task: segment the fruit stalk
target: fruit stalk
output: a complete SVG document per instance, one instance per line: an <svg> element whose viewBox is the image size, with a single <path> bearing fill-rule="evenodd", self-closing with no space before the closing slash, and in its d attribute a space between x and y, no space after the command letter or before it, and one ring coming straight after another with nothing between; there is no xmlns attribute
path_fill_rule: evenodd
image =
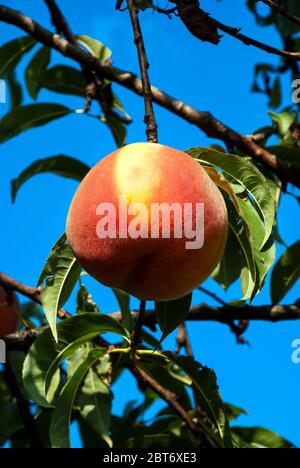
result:
<svg viewBox="0 0 300 468"><path fill-rule="evenodd" d="M150 80L148 71L149 69L149 64L145 48L143 37L138 15L139 13L134 0L128 0L128 7L134 34L134 42L137 48L139 63L141 74L143 89L143 93L145 108L145 117L144 121L146 125L146 133L148 142L154 143L158 143L157 125L154 113L153 104L153 98Z"/></svg>
<svg viewBox="0 0 300 468"><path fill-rule="evenodd" d="M142 328L143 326L146 309L146 301L142 300L141 299L140 304L139 312L138 316L135 329L134 330L131 337L131 346L133 350L137 349L142 340Z"/></svg>

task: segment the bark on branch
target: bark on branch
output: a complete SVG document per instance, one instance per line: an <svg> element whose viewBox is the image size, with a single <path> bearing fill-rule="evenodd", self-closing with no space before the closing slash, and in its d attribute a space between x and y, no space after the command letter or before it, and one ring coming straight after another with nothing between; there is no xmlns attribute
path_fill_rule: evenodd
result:
<svg viewBox="0 0 300 468"><path fill-rule="evenodd" d="M143 36L139 20L139 13L134 0L127 0L134 36L134 42L137 49L143 88L143 94L145 106L145 117L144 121L146 125L146 133L148 142L158 143L157 125L154 113L153 104L153 99L151 85L148 71L149 69L149 63L147 57Z"/></svg>

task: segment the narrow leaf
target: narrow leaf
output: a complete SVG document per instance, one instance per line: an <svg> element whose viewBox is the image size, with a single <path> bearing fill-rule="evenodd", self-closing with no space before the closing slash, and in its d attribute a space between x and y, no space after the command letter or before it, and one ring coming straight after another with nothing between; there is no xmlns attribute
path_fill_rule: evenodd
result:
<svg viewBox="0 0 300 468"><path fill-rule="evenodd" d="M67 66L63 65L57 65L47 70L42 76L40 82L40 88L44 88L49 90L55 92L63 94L80 96L84 97L86 93L86 82L82 73L82 72L72 67Z"/></svg>
<svg viewBox="0 0 300 468"><path fill-rule="evenodd" d="M253 199L259 210L261 216L266 226L266 231L261 248L267 242L272 232L275 220L275 202L264 176L248 158L225 154L215 150L204 148L192 148L186 152L196 159L201 163L208 164L220 168L226 176L226 174L235 179L237 183L241 184Z"/></svg>
<svg viewBox="0 0 300 468"><path fill-rule="evenodd" d="M105 349L92 350L85 361L80 365L75 373L67 382L62 391L52 416L50 430L50 439L52 448L70 448L70 437L69 428L71 420L71 416L74 402L80 386L89 370L94 364L106 354L107 350Z"/></svg>
<svg viewBox="0 0 300 468"><path fill-rule="evenodd" d="M71 113L71 110L64 106L53 104L33 104L14 109L4 116L0 122L0 144L18 135L23 132L36 127L42 126L50 122L65 116Z"/></svg>
<svg viewBox="0 0 300 468"><path fill-rule="evenodd" d="M189 312L191 305L192 297L192 293L184 297L173 301L161 302L156 302L155 312L158 323L162 332L161 342L171 333L182 323L184 322Z"/></svg>
<svg viewBox="0 0 300 468"><path fill-rule="evenodd" d="M47 68L50 62L51 56L51 49L47 47L42 47L34 56L27 67L25 73L25 78L27 89L31 97L35 100L37 97L40 86L40 81L41 77Z"/></svg>
<svg viewBox="0 0 300 468"><path fill-rule="evenodd" d="M25 36L11 41L3 45L0 49L0 78L5 78L19 63L21 59L25 54L31 50L36 43L35 39L28 36Z"/></svg>
<svg viewBox="0 0 300 468"><path fill-rule="evenodd" d="M51 406L59 384L60 378L59 367L63 361L71 356L84 344L101 334L106 333L114 333L125 338L129 339L128 333L120 323L111 317L104 315L93 313L84 313L67 319L57 324L58 339L57 344L50 329L46 329L35 341L26 357L23 369L23 379L25 388L28 395L38 405L47 407ZM46 388L48 401L46 398Z"/></svg>
<svg viewBox="0 0 300 468"><path fill-rule="evenodd" d="M101 42L90 37L86 35L78 35L77 38L78 42L86 48L96 57L100 60L102 61L106 61L110 59L112 54L111 50L102 43Z"/></svg>
<svg viewBox="0 0 300 468"><path fill-rule="evenodd" d="M41 297L44 310L55 340L57 340L56 320L58 311L61 309L68 299L72 292L76 282L80 276L81 268L74 256L65 236L64 234L55 245L51 251L43 270L42 275L39 281L39 285L46 280L46 284L41 291Z"/></svg>
<svg viewBox="0 0 300 468"><path fill-rule="evenodd" d="M112 289L112 290L115 295L119 305L121 311L122 317L122 322L125 328L131 332L133 331L134 327L134 321L131 315L130 304L130 296L126 293L118 289Z"/></svg>
<svg viewBox="0 0 300 468"><path fill-rule="evenodd" d="M295 284L300 276L300 241L298 241L287 249L278 261L274 268L271 279L271 296L273 304L278 304L285 296Z"/></svg>
<svg viewBox="0 0 300 468"><path fill-rule="evenodd" d="M33 163L20 174L17 179L13 180L11 185L12 201L15 202L16 196L20 188L29 180L36 175L48 173L79 181L83 179L90 169L85 163L71 157L63 155L56 156L38 160Z"/></svg>

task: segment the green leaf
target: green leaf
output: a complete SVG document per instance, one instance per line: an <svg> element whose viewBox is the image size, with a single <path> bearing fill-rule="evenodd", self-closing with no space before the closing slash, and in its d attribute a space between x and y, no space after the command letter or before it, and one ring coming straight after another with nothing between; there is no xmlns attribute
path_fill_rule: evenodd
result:
<svg viewBox="0 0 300 468"><path fill-rule="evenodd" d="M42 305L54 337L57 341L56 319L58 311L61 309L68 299L72 292L76 282L80 276L81 268L78 262L77 262L64 234L57 242L51 251L43 270L38 285L39 287L46 279L46 283L41 292Z"/></svg>
<svg viewBox="0 0 300 468"><path fill-rule="evenodd" d="M33 400L38 405L42 407L50 407L53 406L47 402L45 395L45 376L50 364L55 358L57 354L57 348L52 334L50 330L45 330L35 341L31 347L25 359L23 369L23 382L26 393L29 399ZM49 400L52 401L59 385L60 381L60 372L58 369L51 383L51 389L49 389Z"/></svg>
<svg viewBox="0 0 300 468"><path fill-rule="evenodd" d="M217 167L223 171L225 176L228 175L233 178L236 182L244 187L248 194L254 201L265 224L265 234L261 248L267 242L272 232L275 220L275 203L265 178L263 174L252 164L248 158L230 155L211 149L196 147L185 151L190 155L196 159L201 163Z"/></svg>
<svg viewBox="0 0 300 468"><path fill-rule="evenodd" d="M276 14L276 21L277 27L280 33L286 38L295 34L299 32L299 25L285 17L284 15ZM300 17L300 8L298 0L281 0L281 2L275 2L277 3L281 3L283 7L285 7L288 12L296 17Z"/></svg>
<svg viewBox="0 0 300 468"><path fill-rule="evenodd" d="M298 241L288 248L281 257L278 261L274 268L271 279L271 296L273 304L278 304L285 296L295 284L300 276L300 241Z"/></svg>
<svg viewBox="0 0 300 468"><path fill-rule="evenodd" d="M75 373L66 383L62 391L52 416L50 430L50 439L52 448L70 448L70 437L69 428L71 420L71 416L74 403L78 390L89 370L93 365L107 353L107 349L98 349L90 352L85 361L80 365Z"/></svg>
<svg viewBox="0 0 300 468"><path fill-rule="evenodd" d="M240 247L245 263L244 267L241 274L242 288L244 296L242 300L246 300L252 298L256 290L257 278L257 273L252 242L252 237L248 225L239 218L232 202L226 197L225 197L228 213L228 219L229 227Z"/></svg>
<svg viewBox="0 0 300 468"><path fill-rule="evenodd" d="M109 127L111 131L115 141L118 147L122 147L126 144L126 140L127 132L126 127L119 118L116 115L108 114L105 115L100 117L100 120L104 123Z"/></svg>
<svg viewBox="0 0 300 468"><path fill-rule="evenodd" d="M130 296L126 293L118 289L112 289L112 290L115 295L119 305L121 311L122 317L122 322L124 326L130 333L133 331L135 324L134 320L131 315L130 304Z"/></svg>
<svg viewBox="0 0 300 468"><path fill-rule="evenodd" d="M106 378L110 374L111 366L111 362L109 354L105 354L101 359L97 365L90 368L86 376L83 384L79 391L76 401L76 405L82 417L106 444L110 447L113 445L109 434L111 419L111 414L112 398ZM86 344L86 353L92 351L92 344Z"/></svg>
<svg viewBox="0 0 300 468"><path fill-rule="evenodd" d="M78 42L86 48L96 57L101 61L106 61L110 59L112 54L111 50L102 43L99 41L94 39L89 36L85 35L78 35L77 38Z"/></svg>
<svg viewBox="0 0 300 468"><path fill-rule="evenodd" d="M84 449L85 448L98 448L96 449L103 448L107 448L107 445L91 427L86 420L85 420L79 415L78 419L78 423L80 432L81 440Z"/></svg>
<svg viewBox="0 0 300 468"><path fill-rule="evenodd" d="M17 80L14 70L6 77L6 81L8 85L10 92L10 105L11 109L13 109L21 106L23 99L23 93L22 88L20 84Z"/></svg>
<svg viewBox="0 0 300 468"><path fill-rule="evenodd" d="M243 258L240 252L240 245L236 238L231 229L230 228L228 235L227 243L224 254L220 263L212 274L211 276L223 289L227 290L239 277L244 266Z"/></svg>
<svg viewBox="0 0 300 468"><path fill-rule="evenodd" d="M282 101L282 95L281 82L279 77L277 77L274 82L273 86L271 90L270 97L270 101L269 105L273 107L273 108L277 108L281 105Z"/></svg>
<svg viewBox="0 0 300 468"><path fill-rule="evenodd" d="M40 88L44 88L54 92L63 94L80 96L83 97L86 95L86 82L82 73L82 72L72 67L62 65L58 65L49 69L45 72L41 78L40 83Z"/></svg>
<svg viewBox="0 0 300 468"><path fill-rule="evenodd" d="M237 419L241 416L249 416L249 413L243 409L232 404L225 403L224 406L228 419L229 422L235 421Z"/></svg>
<svg viewBox="0 0 300 468"><path fill-rule="evenodd" d="M234 427L232 430L237 436L251 448L269 448L282 449L295 448L294 445L279 435L264 428L258 427L244 428L246 427Z"/></svg>
<svg viewBox="0 0 300 468"><path fill-rule="evenodd" d="M17 179L13 179L11 186L12 200L14 204L18 192L22 185L23 185L34 176L47 173L52 174L79 181L83 179L90 169L85 163L71 157L63 155L56 156L38 160L33 163L20 174Z"/></svg>
<svg viewBox="0 0 300 468"><path fill-rule="evenodd" d="M201 399L201 407L209 416L216 428L222 441L224 439L225 433L225 428L220 423L220 413L223 413L224 409L222 400L220 396L215 373L211 369L204 367L192 358L183 356L178 356L170 352L166 352L162 354L179 367L191 380L195 389L198 392Z"/></svg>
<svg viewBox="0 0 300 468"><path fill-rule="evenodd" d="M58 342L58 351L57 356L53 359L46 372L45 381L45 393L48 394L51 387L52 380L55 376L57 370L64 360L73 355L75 351L85 343L94 338L101 333L116 333L129 341L129 334L121 324L111 317L100 314L94 314L96 318L91 318L93 313L85 313L74 317L66 326L57 328L60 331L59 340L63 341L63 345ZM82 329L80 335L74 327L78 326L79 320L74 320L75 317L86 317L81 321Z"/></svg>
<svg viewBox="0 0 300 468"><path fill-rule="evenodd" d="M288 136L289 136L289 131L293 123L295 122L296 118L296 113L292 112L283 112L279 114L269 111L269 114L272 119L278 126L280 136L284 139Z"/></svg>
<svg viewBox="0 0 300 468"><path fill-rule="evenodd" d="M273 240L270 236L268 243L264 245L263 249L260 249L261 244L265 234L264 226L257 212L249 200L238 199L239 203L252 235L254 259L256 264L257 270L256 289L254 291L261 290L264 284L266 276L273 265L276 257L276 248Z"/></svg>
<svg viewBox="0 0 300 468"><path fill-rule="evenodd" d="M0 122L0 144L18 135L23 132L36 127L42 126L50 122L63 117L71 113L71 110L64 106L53 104L33 104L14 109L3 117Z"/></svg>
<svg viewBox="0 0 300 468"><path fill-rule="evenodd" d="M57 325L58 337L57 344L50 329L45 330L35 341L26 357L23 369L23 376L24 386L29 397L36 403L41 406L50 407L52 403L59 384L60 378L59 366L63 361L71 356L84 344L101 334L106 333L114 333L120 336L129 338L128 333L120 323L111 317L91 312L78 315L64 320ZM47 387L47 395L49 402L46 398L46 385Z"/></svg>
<svg viewBox="0 0 300 468"><path fill-rule="evenodd" d="M159 325L162 332L161 342L171 333L182 323L184 322L189 312L191 305L192 297L192 293L185 296L176 300L164 302L157 302L155 306L155 314Z"/></svg>
<svg viewBox="0 0 300 468"><path fill-rule="evenodd" d="M145 354L141 351L139 365L143 370L163 387L175 393L180 398L182 406L188 411L191 410L191 403L186 389L186 385L190 385L191 381L187 377L182 375L181 371L172 364L163 354L153 353L153 352ZM156 394L152 398L157 398Z"/></svg>
<svg viewBox="0 0 300 468"><path fill-rule="evenodd" d="M113 100L112 107L120 113L122 117L124 122L128 124L132 123L132 119L130 115L126 112L119 98L113 93L112 94Z"/></svg>
<svg viewBox="0 0 300 468"><path fill-rule="evenodd" d="M36 43L36 40L28 36L25 36L11 41L3 45L0 49L0 78L5 78L19 63L21 59L25 54L31 50Z"/></svg>
<svg viewBox="0 0 300 468"><path fill-rule="evenodd" d="M40 86L40 80L42 76L46 70L50 62L51 56L51 49L47 47L42 47L34 56L27 67L25 73L25 78L27 89L32 99L36 100Z"/></svg>
<svg viewBox="0 0 300 468"><path fill-rule="evenodd" d="M78 291L77 297L77 301L76 312L79 313L88 312L92 312L99 313L100 311L98 305L93 301L92 296L87 289L82 283L80 280L80 287Z"/></svg>

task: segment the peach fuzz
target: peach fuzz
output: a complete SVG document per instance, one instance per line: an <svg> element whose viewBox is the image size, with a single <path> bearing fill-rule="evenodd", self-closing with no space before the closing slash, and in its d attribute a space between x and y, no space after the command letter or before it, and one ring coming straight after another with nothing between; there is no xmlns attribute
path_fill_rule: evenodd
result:
<svg viewBox="0 0 300 468"><path fill-rule="evenodd" d="M117 150L100 161L87 175L80 185L72 201L67 220L67 238L76 257L83 268L93 277L103 284L114 288L118 288L140 299L162 301L175 299L186 295L207 279L222 258L227 238L227 210L221 193L200 164L185 153L164 145L148 143L135 143ZM176 238L172 235L168 238L140 238L99 238L96 231L100 216L96 214L98 206L102 203L112 203L117 209L120 196L125 196L130 203L140 202L149 207L154 203L178 203L183 207L185 203L195 204L200 203L204 204L204 246L200 249L186 250L186 237ZM120 230L122 221L117 218L117 225ZM174 220L171 215L171 233Z"/></svg>

